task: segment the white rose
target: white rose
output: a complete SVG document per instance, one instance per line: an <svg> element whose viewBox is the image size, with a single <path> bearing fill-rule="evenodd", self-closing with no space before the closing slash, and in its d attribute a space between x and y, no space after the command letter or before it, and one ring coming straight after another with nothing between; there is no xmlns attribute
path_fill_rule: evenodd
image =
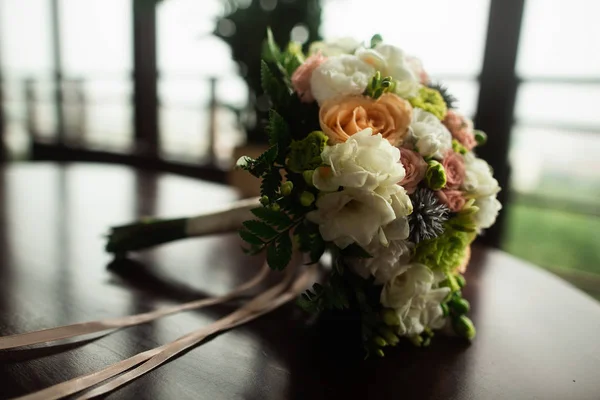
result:
<svg viewBox="0 0 600 400"><path fill-rule="evenodd" d="M343 95L361 95L365 90L369 81L375 73L375 69L355 56L351 55L342 55L329 58L313 71L310 83L313 96L319 104L333 97Z"/></svg>
<svg viewBox="0 0 600 400"><path fill-rule="evenodd" d="M356 49L360 46L360 42L350 37L343 37L325 41L319 41L313 42L310 46L309 51L309 55L315 54L319 52L324 56L329 57L338 56L344 54L353 54Z"/></svg>
<svg viewBox="0 0 600 400"><path fill-rule="evenodd" d="M316 202L317 210L309 212L306 216L308 220L319 225L319 230L324 240L334 242L339 248L344 248L353 243L357 243L364 248L376 237L383 227L396 219L396 215L390 201L373 191L350 188L344 190L323 195Z"/></svg>
<svg viewBox="0 0 600 400"><path fill-rule="evenodd" d="M346 142L326 147L321 156L324 164L329 166L316 169L313 178L313 185L322 191L336 191L340 187L351 188L360 188L368 190L373 190L380 186L394 185L405 177L405 170L400 162L400 153L399 149L391 145L388 140L384 139L381 134L372 135L372 129L368 128L351 136Z"/></svg>
<svg viewBox="0 0 600 400"><path fill-rule="evenodd" d="M351 258L346 261L357 274L365 279L372 275L375 279L375 284L382 284L389 281L395 275L404 271L408 268L408 264L411 258L414 245L410 242L403 240L391 240L387 246L382 245L376 239L365 249L373 258ZM406 221L405 217L399 219Z"/></svg>
<svg viewBox="0 0 600 400"><path fill-rule="evenodd" d="M441 303L450 292L450 288L446 287L437 288L437 284L444 279L443 274L434 274L427 266L420 264L410 264L404 271L400 270L384 285L380 300L383 306L394 309L398 316L400 321L397 333L401 335L411 336L420 334L427 327L435 329L441 328L445 323Z"/></svg>
<svg viewBox="0 0 600 400"><path fill-rule="evenodd" d="M494 195L500 191L500 187L497 180L493 177L492 170L488 163L482 159L478 158L472 153L468 153L464 155L465 165L465 178L463 184L463 189L472 197L479 198Z"/></svg>
<svg viewBox="0 0 600 400"><path fill-rule="evenodd" d="M474 215L475 222L480 229L486 229L492 226L495 222L498 214L502 207L501 203L497 199L495 195L490 196L477 198L473 206L477 206L479 209Z"/></svg>
<svg viewBox="0 0 600 400"><path fill-rule="evenodd" d="M415 146L419 153L425 157L433 157L439 159L443 158L444 153L452 149L452 135L439 119L432 114L419 108L414 108L413 111L411 126L412 136Z"/></svg>
<svg viewBox="0 0 600 400"><path fill-rule="evenodd" d="M406 98L416 96L418 91L419 85L418 77L414 73L408 58L402 50L394 46L383 44L379 44L373 49L366 49L362 48L357 50L356 55L361 59L372 66L377 70L381 72L382 76L390 76L396 80L396 87L395 92L400 96Z"/></svg>

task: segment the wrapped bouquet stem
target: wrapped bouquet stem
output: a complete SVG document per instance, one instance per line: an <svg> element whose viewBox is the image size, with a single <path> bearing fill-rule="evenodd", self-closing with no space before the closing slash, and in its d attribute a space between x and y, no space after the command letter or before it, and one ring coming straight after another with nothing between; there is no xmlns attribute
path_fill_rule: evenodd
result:
<svg viewBox="0 0 600 400"><path fill-rule="evenodd" d="M149 218L129 224L111 228L108 238L106 249L109 253L122 254L131 251L136 251L185 238L198 237L214 234L236 232L241 228L244 221L253 218L250 210L259 206L259 198L251 198L238 201L221 209L210 212L193 217L166 219L155 219Z"/></svg>

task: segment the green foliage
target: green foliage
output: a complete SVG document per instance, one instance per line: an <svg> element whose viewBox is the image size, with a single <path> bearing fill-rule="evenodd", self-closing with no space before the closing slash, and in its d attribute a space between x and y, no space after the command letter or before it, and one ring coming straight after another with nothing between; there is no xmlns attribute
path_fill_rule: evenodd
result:
<svg viewBox="0 0 600 400"><path fill-rule="evenodd" d="M365 90L364 94L373 98L378 99L382 95L389 92L392 93L394 92L396 85L396 81L390 76L382 78L381 74L378 70L370 81Z"/></svg>
<svg viewBox="0 0 600 400"><path fill-rule="evenodd" d="M282 180L281 174L278 168L272 168L262 175L261 190L261 196L265 196L271 199L276 198L281 184Z"/></svg>
<svg viewBox="0 0 600 400"><path fill-rule="evenodd" d="M251 210L252 213L258 218L273 227L277 229L285 229L290 227L294 222L289 218L285 212L281 211L275 211L269 208L265 207L259 207Z"/></svg>
<svg viewBox="0 0 600 400"><path fill-rule="evenodd" d="M318 226L315 224L305 220L305 221L297 226L294 232L294 235L299 245L300 251L309 253L310 259L308 263L311 264L318 262L325 251L326 245L318 230Z"/></svg>
<svg viewBox="0 0 600 400"><path fill-rule="evenodd" d="M271 269L282 270L288 265L291 260L292 254L292 244L288 230L281 233L277 236L275 240L271 242L267 249L267 261Z"/></svg>
<svg viewBox="0 0 600 400"><path fill-rule="evenodd" d="M289 144L291 140L291 137L288 125L282 116L275 110L271 109L269 112L269 123L266 129L267 133L269 137L269 144L272 146L278 145L279 149L285 149Z"/></svg>
<svg viewBox="0 0 600 400"><path fill-rule="evenodd" d="M447 87L441 83L437 82L438 83L429 83L429 88L433 89L439 92L443 99L448 109L455 109L458 102L457 98L450 94Z"/></svg>
<svg viewBox="0 0 600 400"><path fill-rule="evenodd" d="M318 314L326 310L342 310L350 307L349 297L343 282L338 275L332 275L330 280L326 284L322 285L318 283L314 283L312 290L307 290L298 298L297 303L303 310L311 314Z"/></svg>
<svg viewBox="0 0 600 400"><path fill-rule="evenodd" d="M306 170L313 170L322 164L321 154L325 148L328 138L322 131L313 131L305 138L301 140L294 140L291 142L289 158L287 164L290 170L294 172L301 173Z"/></svg>

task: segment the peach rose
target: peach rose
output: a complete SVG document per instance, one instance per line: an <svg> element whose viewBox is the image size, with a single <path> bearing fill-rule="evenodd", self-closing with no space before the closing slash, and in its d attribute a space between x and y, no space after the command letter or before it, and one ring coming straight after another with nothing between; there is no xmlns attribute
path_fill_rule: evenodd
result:
<svg viewBox="0 0 600 400"><path fill-rule="evenodd" d="M421 155L409 149L401 148L400 151L401 156L400 161L404 167L405 171L405 177L399 184L404 187L408 194L413 194L421 180L424 178L427 170L427 164Z"/></svg>
<svg viewBox="0 0 600 400"><path fill-rule="evenodd" d="M459 154L454 152L455 151L449 150L445 155L441 163L444 168L446 175L446 189L458 189L462 184L465 178L466 171L463 157Z"/></svg>
<svg viewBox="0 0 600 400"><path fill-rule="evenodd" d="M293 74L291 78L291 82L294 89L298 94L301 101L305 103L312 103L315 99L312 94L310 81L314 70L324 62L327 59L319 52L307 58L304 63L299 66Z"/></svg>
<svg viewBox="0 0 600 400"><path fill-rule="evenodd" d="M461 211L465 204L466 200L463 194L460 190L453 190L443 189L436 192L438 199L441 203L446 205L452 212L457 212Z"/></svg>
<svg viewBox="0 0 600 400"><path fill-rule="evenodd" d="M474 136L473 125L471 120L452 110L449 110L443 122L443 123L451 133L454 139L461 143L468 151L472 150L477 144Z"/></svg>
<svg viewBox="0 0 600 400"><path fill-rule="evenodd" d="M321 129L330 139L330 144L345 142L350 136L367 128L371 128L374 135L380 133L394 146L400 145L407 134L412 116L412 108L409 102L392 93L385 93L376 100L370 97L362 96L346 96L338 97L325 101L320 108L319 117Z"/></svg>

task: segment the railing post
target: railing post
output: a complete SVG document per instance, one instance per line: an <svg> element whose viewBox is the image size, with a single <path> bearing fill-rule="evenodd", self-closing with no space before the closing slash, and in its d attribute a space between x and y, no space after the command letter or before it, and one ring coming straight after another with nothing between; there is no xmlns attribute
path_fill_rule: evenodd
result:
<svg viewBox="0 0 600 400"><path fill-rule="evenodd" d="M215 165L217 161L216 152L216 139L217 110L218 104L216 94L217 78L211 77L209 81L210 85L210 88L209 92L210 96L209 105L209 122L208 131L209 135L208 140L208 152L209 150L208 159L209 165Z"/></svg>
<svg viewBox="0 0 600 400"><path fill-rule="evenodd" d="M66 132L65 131L64 101L62 64L62 55L60 43L60 11L59 0L52 0L51 5L51 38L53 56L54 92L55 111L56 123L56 140L58 145L65 145Z"/></svg>
<svg viewBox="0 0 600 400"><path fill-rule="evenodd" d="M134 58L133 69L134 91L134 124L136 153L144 157L154 159L158 158L159 145L158 118L157 71L156 46L156 0L133 0L133 36Z"/></svg>
<svg viewBox="0 0 600 400"><path fill-rule="evenodd" d="M503 189L497 198L506 206L508 200L510 168L508 164L508 157L510 134L512 128L515 99L518 82L515 69L520 33L521 23L525 0L491 0L490 4L488 28L483 64L480 80L480 91L475 123L478 128L488 132L488 143L478 150L478 155L487 160L494 170L494 175ZM505 212L501 211L496 224L487 230L481 241L492 246L499 247L505 222Z"/></svg>
<svg viewBox="0 0 600 400"><path fill-rule="evenodd" d="M35 82L32 78L29 78L24 81L25 105L25 114L27 131L30 137L31 142L34 143L38 137L38 133L36 127L37 116L36 109L35 86L34 88Z"/></svg>

